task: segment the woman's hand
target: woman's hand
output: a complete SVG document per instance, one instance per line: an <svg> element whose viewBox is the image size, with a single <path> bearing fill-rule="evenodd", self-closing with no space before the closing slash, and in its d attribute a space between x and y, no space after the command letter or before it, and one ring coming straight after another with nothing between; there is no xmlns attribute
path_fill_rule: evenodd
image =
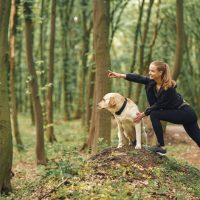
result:
<svg viewBox="0 0 200 200"><path fill-rule="evenodd" d="M139 111L137 114L136 112L136 117L134 118L134 122L137 123L139 123L144 116L145 116L144 112L140 113Z"/></svg>
<svg viewBox="0 0 200 200"><path fill-rule="evenodd" d="M109 70L108 73L109 71L108 76L110 78L124 78L127 76L124 74L122 74L114 72Z"/></svg>

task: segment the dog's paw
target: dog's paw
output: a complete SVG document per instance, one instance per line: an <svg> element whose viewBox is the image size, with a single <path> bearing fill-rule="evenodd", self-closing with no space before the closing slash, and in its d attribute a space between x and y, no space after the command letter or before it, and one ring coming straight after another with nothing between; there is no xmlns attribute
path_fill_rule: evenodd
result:
<svg viewBox="0 0 200 200"><path fill-rule="evenodd" d="M123 146L123 144L118 144L117 148L122 148Z"/></svg>
<svg viewBox="0 0 200 200"><path fill-rule="evenodd" d="M141 149L141 145L137 145L136 144L135 149Z"/></svg>

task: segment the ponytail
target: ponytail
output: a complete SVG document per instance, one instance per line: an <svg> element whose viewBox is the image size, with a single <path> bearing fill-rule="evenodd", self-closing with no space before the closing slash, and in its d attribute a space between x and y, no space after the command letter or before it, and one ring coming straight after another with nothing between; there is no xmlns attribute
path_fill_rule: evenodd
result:
<svg viewBox="0 0 200 200"><path fill-rule="evenodd" d="M154 61L150 64L152 64L157 67L157 70L163 73L161 75L162 86L166 91L168 88L175 87L176 85L176 81L173 80L170 72L170 68L169 68L168 64L161 61Z"/></svg>

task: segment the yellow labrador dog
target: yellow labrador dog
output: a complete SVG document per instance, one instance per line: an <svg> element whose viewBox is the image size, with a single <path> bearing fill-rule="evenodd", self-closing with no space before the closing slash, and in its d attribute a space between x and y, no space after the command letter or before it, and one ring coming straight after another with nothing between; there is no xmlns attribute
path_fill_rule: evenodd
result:
<svg viewBox="0 0 200 200"><path fill-rule="evenodd" d="M142 135L142 126L141 122L133 124L135 123L133 121L136 116L136 113L139 112L137 105L130 99L124 97L118 93L107 93L103 98L97 105L99 109L106 109L113 114L117 122L118 128L118 137L119 141L118 144L118 148L120 148L125 145L126 145L126 140L128 139L129 146L130 145L132 145L135 141L136 139L136 144L135 149L141 149Z"/></svg>

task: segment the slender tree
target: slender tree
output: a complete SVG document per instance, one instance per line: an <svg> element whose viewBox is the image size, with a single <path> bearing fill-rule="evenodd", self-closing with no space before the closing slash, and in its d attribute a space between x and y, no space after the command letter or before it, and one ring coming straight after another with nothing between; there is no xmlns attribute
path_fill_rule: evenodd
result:
<svg viewBox="0 0 200 200"><path fill-rule="evenodd" d="M63 83L63 87L64 93L63 97L64 103L64 119L67 120L70 118L69 105L69 97L68 99L69 93L68 85L69 75L69 50L70 52L69 43L69 34L70 18L72 14L74 6L74 0L65 0L61 2L59 2L60 15L61 21L61 27L62 41L62 45L63 63L63 78L62 76Z"/></svg>
<svg viewBox="0 0 200 200"><path fill-rule="evenodd" d="M50 40L49 55L49 59L48 78L48 84L49 86L47 92L47 131L48 141L52 143L57 140L54 134L53 121L53 95L54 69L54 53L55 35L55 28L56 10L56 0L52 0L51 11L51 25Z"/></svg>
<svg viewBox="0 0 200 200"><path fill-rule="evenodd" d="M95 66L94 64L90 64L90 65L88 73L88 86L87 91L86 108L86 128L89 132L89 130L91 119L92 108L92 104L94 96L94 90L95 74Z"/></svg>
<svg viewBox="0 0 200 200"><path fill-rule="evenodd" d="M11 5L11 1L9 0L8 1L0 0L0 55L0 195L5 192L6 193L10 192L12 190L11 185L10 179L11 179L12 158L13 154L12 147L12 142L11 125L9 107L8 88L7 77L9 65L8 58L8 30L10 11Z"/></svg>
<svg viewBox="0 0 200 200"><path fill-rule="evenodd" d="M26 48L26 52L27 58L28 68L30 76L30 85L32 97L33 106L35 122L36 124L36 154L37 164L46 164L47 161L46 158L44 146L44 133L43 124L42 109L39 96L38 89L38 85L36 71L34 66L33 57L33 39L32 35L33 33L32 12L32 2L30 1L25 1L24 4L25 25Z"/></svg>
<svg viewBox="0 0 200 200"><path fill-rule="evenodd" d="M44 22L45 22L44 18L45 4L45 0L41 0L40 16L41 20L39 31L39 51L40 67L41 74L40 79L40 84L43 88L46 82L45 77L46 79L45 72L45 61L44 50L45 52L44 45ZM46 98L45 94L45 90L43 90L41 96L42 94L42 101L45 102ZM43 109L45 110L44 107Z"/></svg>
<svg viewBox="0 0 200 200"><path fill-rule="evenodd" d="M16 66L19 66L15 69L17 76L14 78L16 78L17 88L16 94L17 96L17 108L19 112L22 112L24 108L23 99L24 97L22 85L23 85L22 77L23 77L22 69L21 65L22 57L22 45L23 41L22 32L21 30L16 30L16 36L15 41L16 49L15 56ZM18 16L17 21L18 27L20 27L21 23L21 21ZM25 95L26 98L28 96L26 95Z"/></svg>
<svg viewBox="0 0 200 200"><path fill-rule="evenodd" d="M133 72L135 67L137 54L138 50L138 38L140 34L141 25L143 13L144 8L144 4L145 0L142 0L141 6L140 4L139 7L139 13L136 26L134 36L133 47L133 51L132 62L130 68L130 72ZM132 89L132 85L134 85L130 82L128 85L128 97L131 97Z"/></svg>
<svg viewBox="0 0 200 200"><path fill-rule="evenodd" d="M178 76L179 76L182 63L184 43L184 29L183 12L183 0L176 0L176 43L175 60L175 64L174 64L172 76L174 80L177 80ZM167 122L163 122L162 125L164 133L166 130Z"/></svg>
<svg viewBox="0 0 200 200"><path fill-rule="evenodd" d="M10 60L10 85L11 103L11 108L12 126L12 131L15 138L18 151L23 150L23 145L20 134L19 129L18 122L17 107L16 103L15 78L15 37L16 33L17 17L17 9L19 4L19 0L12 0L11 14L10 21L10 56L9 54Z"/></svg>
<svg viewBox="0 0 200 200"><path fill-rule="evenodd" d="M75 115L75 118L81 118L82 120L82 124L84 125L86 121L85 109L86 105L85 100L85 92L86 88L85 85L86 79L88 72L87 63L88 65L88 55L90 44L90 37L93 24L92 21L91 16L91 12L87 10L89 10L90 5L89 1L85 0L82 0L81 2L82 16L82 39L81 58L81 66L79 67L78 84L78 98L77 107ZM80 96L82 97L84 98L80 98Z"/></svg>
<svg viewBox="0 0 200 200"><path fill-rule="evenodd" d="M153 48L156 42L156 40L158 36L159 31L163 22L163 20L164 19L160 18L160 8L161 0L158 0L157 5L157 10L155 14L156 14L156 19L154 27L154 32L153 32L151 41L149 45L149 50L146 61L145 62L144 66L149 66L149 65L152 61ZM149 69L150 68L146 67L145 72L145 74L147 74Z"/></svg>
<svg viewBox="0 0 200 200"><path fill-rule="evenodd" d="M184 44L184 28L183 11L183 0L176 0L176 47L175 58L175 62L173 70L173 74L172 75L174 80L177 80L178 76L179 76L182 63L183 52Z"/></svg>
<svg viewBox="0 0 200 200"><path fill-rule="evenodd" d="M145 46L147 41L147 37L149 30L149 26L150 22L151 12L154 1L155 0L150 0L148 6L146 18L144 25L144 28L143 33L141 37L141 42L139 50L139 74L142 74L145 69L146 66L144 66L145 62L144 63L145 55ZM135 102L138 103L139 103L139 99L141 91L142 85L143 84L137 84L135 95L136 99L135 97Z"/></svg>

